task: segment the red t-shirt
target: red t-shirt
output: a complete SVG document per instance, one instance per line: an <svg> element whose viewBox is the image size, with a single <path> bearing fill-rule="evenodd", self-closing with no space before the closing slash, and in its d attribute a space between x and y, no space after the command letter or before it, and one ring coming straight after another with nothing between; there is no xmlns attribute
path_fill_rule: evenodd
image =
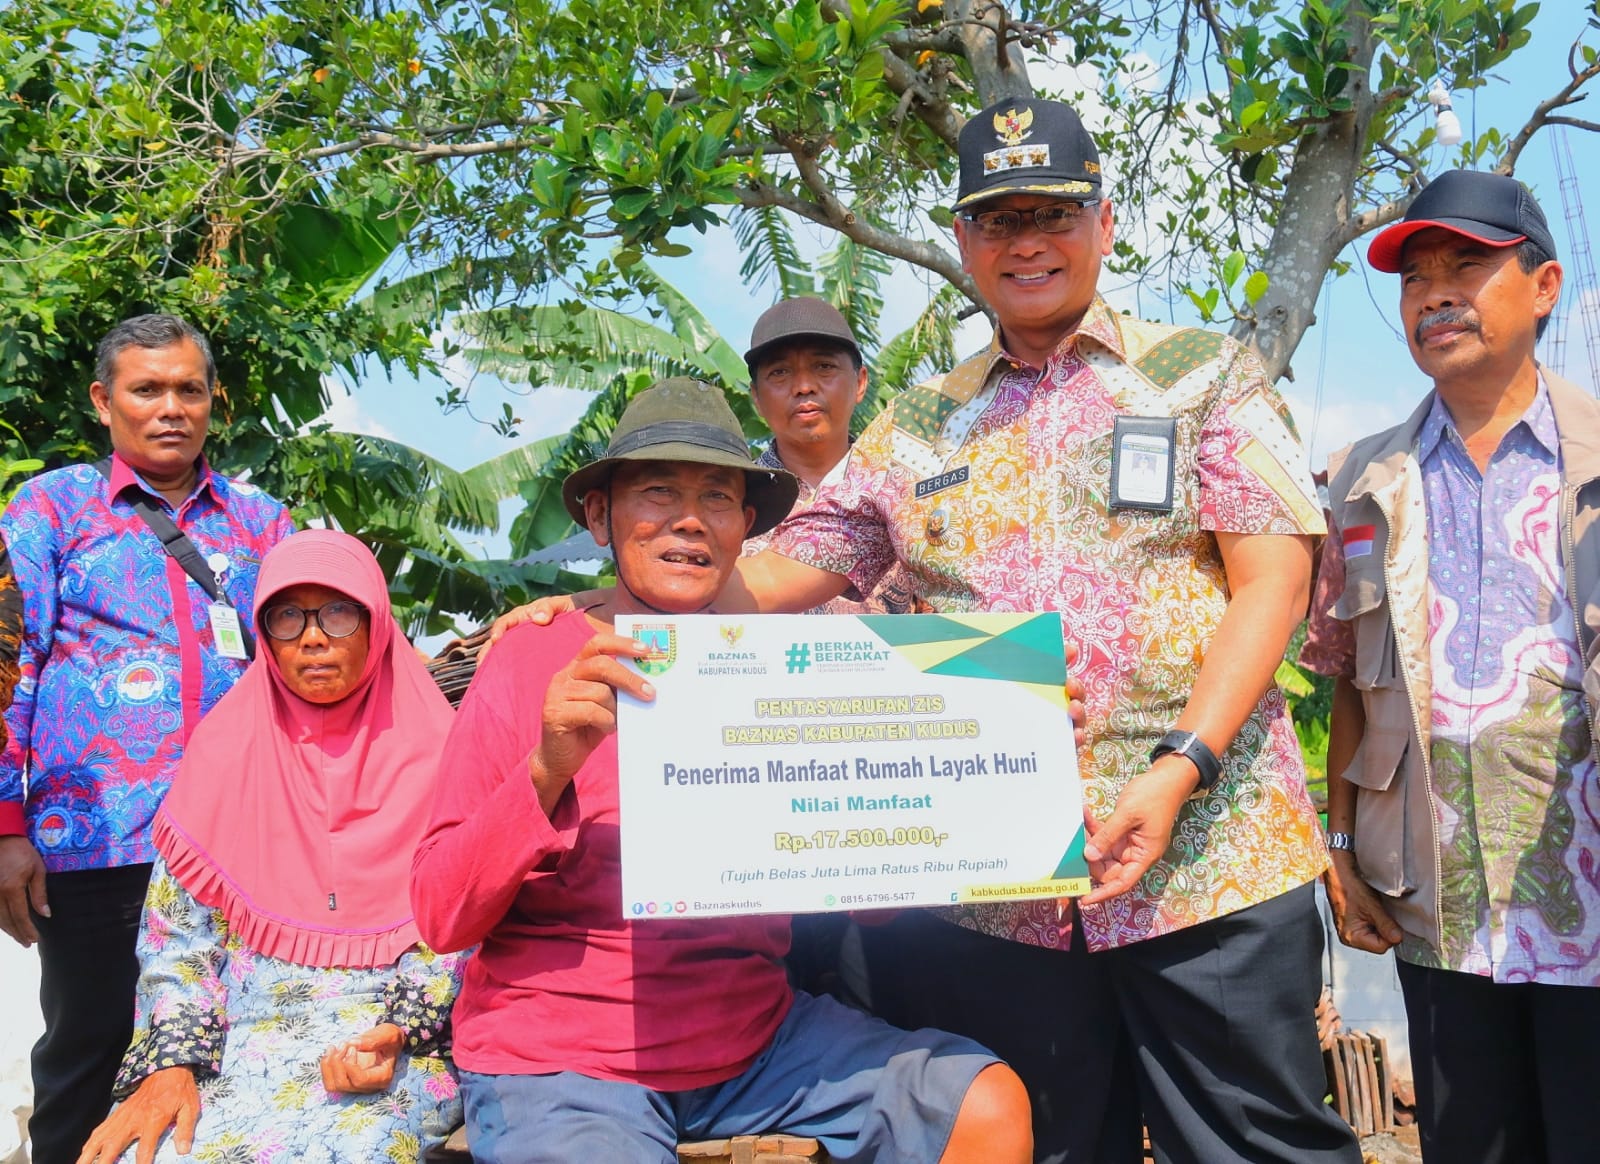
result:
<svg viewBox="0 0 1600 1164"><path fill-rule="evenodd" d="M422 937L437 951L452 951L483 943L468 963L453 1014L456 1064L479 1074L542 1074L567 1070L667 1091L700 1087L736 1077L768 1046L793 999L781 963L791 941L788 916L628 922L622 913L616 736L608 736L577 774L549 820L540 808L525 761L540 739L543 699L550 680L595 633L582 612L571 612L546 627L519 626L499 642L473 680L444 747L431 822L413 862L411 894Z"/></svg>

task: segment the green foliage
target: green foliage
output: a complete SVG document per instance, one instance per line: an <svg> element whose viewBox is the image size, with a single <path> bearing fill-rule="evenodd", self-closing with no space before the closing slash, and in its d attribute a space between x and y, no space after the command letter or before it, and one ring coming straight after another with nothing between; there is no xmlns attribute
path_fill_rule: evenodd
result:
<svg viewBox="0 0 1600 1164"><path fill-rule="evenodd" d="M218 364L218 396L209 455L225 470L253 469L303 512L334 504L315 492L328 478L303 478L285 470L293 433L327 408L324 377L369 355L414 366L423 359L430 323L401 312L382 313L352 298L406 234L413 217L399 191L369 181L349 188L330 178L308 183L278 151L301 127L308 106L266 79L260 47L236 13L210 5L144 6L89 0L70 6L23 0L0 11L0 291L8 307L8 326L0 331L0 452L14 465L53 465L102 456L107 443L86 400L96 342L119 319L148 310L183 314L209 335ZM196 128L199 109L213 129L276 135L280 144L250 167L230 164L229 146ZM280 17L263 17L280 38L290 30Z"/></svg>
<svg viewBox="0 0 1600 1164"><path fill-rule="evenodd" d="M1295 662L1305 641L1306 626L1303 622L1295 633L1274 677L1276 683L1284 690L1306 767L1308 788L1315 804L1325 806L1327 798L1327 755L1334 680L1310 671Z"/></svg>
<svg viewBox="0 0 1600 1164"><path fill-rule="evenodd" d="M1412 192L1434 138L1432 112L1423 95L1436 77L1458 94L1483 85L1496 67L1528 43L1539 4L1503 0L1365 0L1223 0L1206 8L1207 19L1186 29L1175 27L1159 2L1127 3L1140 37L1177 35L1179 48L1159 86L1146 78L1114 79L1106 93L1113 115L1102 145L1123 150L1118 210L1136 220L1149 214L1160 248L1119 247L1112 266L1142 277L1170 277L1207 320L1232 317L1253 322L1253 305L1269 290L1261 280L1244 284L1242 303L1228 292L1238 274L1223 267L1229 254L1261 250L1298 182L1334 180L1348 207L1344 219ZM1491 167L1505 159L1513 135L1493 126L1463 146L1462 163ZM1313 172L1307 144L1330 136L1348 142L1354 169L1347 175ZM1193 85L1219 64L1226 84ZM1594 64L1592 47L1580 45L1579 60ZM1325 269L1309 272L1318 283Z"/></svg>
<svg viewBox="0 0 1600 1164"><path fill-rule="evenodd" d="M1464 92L1528 42L1536 4L1501 0L1223 0L1199 6L1152 0L909 3L904 0L678 0L672 4L534 0L15 0L0 11L0 285L10 323L0 337L0 457L51 464L99 455L105 444L82 400L95 341L120 317L151 308L184 313L214 337L222 385L212 459L285 494L301 515L337 515L395 553L385 560L425 618L436 617L428 585L491 596L527 581L496 566L467 579L456 535L484 519L436 468L356 438L302 430L326 408L325 378L367 359L420 367L441 318L466 309L444 352L467 346L504 374L599 388L595 425L633 371L694 370L734 389L744 377L738 356L649 266L651 256L688 254L695 233L732 220L751 281L785 295L811 288L835 300L873 347L886 254L921 266L957 289L877 353L874 384L903 385L949 352L949 327L970 284L944 236L959 124L987 101L1031 90L1019 49L1094 69L1107 113L1101 147L1115 161L1117 213L1158 245L1117 240L1112 269L1185 290L1206 318L1234 317L1236 333L1307 314L1287 298L1320 281L1349 237L1380 223L1360 215L1414 189L1433 130L1422 92L1435 77ZM1512 161L1527 137L1496 126L1461 147L1476 164ZM551 530L548 479L520 483L531 508L518 536L531 546ZM791 232L803 219L840 237L809 270ZM1571 94L1600 72L1592 45L1578 44ZM1284 368L1304 319L1293 325L1268 367ZM509 404L492 423L509 436L523 419ZM448 389L442 407L463 407L464 393ZM425 272L386 282L377 271Z"/></svg>

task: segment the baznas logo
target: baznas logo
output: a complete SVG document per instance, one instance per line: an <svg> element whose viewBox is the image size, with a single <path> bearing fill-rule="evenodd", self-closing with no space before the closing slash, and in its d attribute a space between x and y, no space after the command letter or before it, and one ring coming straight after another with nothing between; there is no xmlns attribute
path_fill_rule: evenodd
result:
<svg viewBox="0 0 1600 1164"><path fill-rule="evenodd" d="M635 626L633 634L634 639L647 647L650 653L634 660L641 672L648 675L658 675L667 671L676 660L677 654L676 626L672 625L657 625L653 626Z"/></svg>
<svg viewBox="0 0 1600 1164"><path fill-rule="evenodd" d="M163 686L163 677L159 668L149 662L139 661L130 664L121 671L116 681L117 692L125 702L138 704L148 702L160 694Z"/></svg>

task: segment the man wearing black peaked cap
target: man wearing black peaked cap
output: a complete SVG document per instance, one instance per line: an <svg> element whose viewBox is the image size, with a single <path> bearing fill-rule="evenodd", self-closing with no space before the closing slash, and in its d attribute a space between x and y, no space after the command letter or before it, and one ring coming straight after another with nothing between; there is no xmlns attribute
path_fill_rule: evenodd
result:
<svg viewBox="0 0 1600 1164"><path fill-rule="evenodd" d="M1102 1163L1141 1159L1140 1123L1147 1124L1159 1158L1172 1161L1357 1161L1354 1135L1322 1102L1326 1083L1311 1016L1320 991L1322 938L1311 887L1327 860L1292 727L1272 675L1309 596L1311 538L1325 528L1303 454L1284 405L1253 356L1219 333L1150 324L1115 314L1095 292L1101 263L1113 245L1114 219L1094 141L1069 105L1034 99L1001 102L974 115L962 131L955 231L964 265L999 322L992 346L948 373L904 392L858 439L842 474L777 530L771 552L744 559L724 599L767 609L807 608L852 586L864 594L897 562L934 610L1060 610L1087 692L1087 744L1081 751L1096 890L1083 900L961 906L909 915L866 937L874 948L873 995L891 1021L956 1029L994 1048L1026 1081L1033 1101L1037 1159Z"/></svg>
<svg viewBox="0 0 1600 1164"><path fill-rule="evenodd" d="M1380 954L1393 947L1406 1004L1423 1152L1427 1160L1533 1164L1594 1159L1589 1086L1600 1067L1600 890L1592 865L1599 842L1595 724L1600 697L1600 403L1537 362L1534 348L1560 295L1562 274L1546 219L1532 195L1514 177L1453 170L1438 176L1368 248L1372 267L1400 275L1400 315L1412 357L1435 385L1405 422L1342 450L1329 460L1331 521L1302 662L1337 678L1329 750L1330 903L1345 944Z"/></svg>
<svg viewBox="0 0 1600 1164"><path fill-rule="evenodd" d="M999 324L989 349L899 396L858 438L841 474L777 529L770 551L742 559L718 609L803 610L847 591L867 594L892 565L907 568L920 596L937 612L1058 610L1086 692L1086 745L1080 749L1094 890L1084 899L972 904L906 914L874 935L873 996L891 1022L957 1030L997 1051L1029 1087L1037 1161L1139 1162L1145 1123L1160 1161L1357 1164L1354 1134L1324 1103L1325 1077L1312 1016L1321 988L1322 935L1312 885L1328 862L1296 738L1273 674L1309 599L1312 539L1326 528L1289 412L1252 355L1222 333L1142 322L1113 312L1095 290L1116 229L1096 146L1074 110L1060 102L1017 98L978 111L960 132L955 234L964 266ZM1061 822L1065 844L1078 822Z"/></svg>

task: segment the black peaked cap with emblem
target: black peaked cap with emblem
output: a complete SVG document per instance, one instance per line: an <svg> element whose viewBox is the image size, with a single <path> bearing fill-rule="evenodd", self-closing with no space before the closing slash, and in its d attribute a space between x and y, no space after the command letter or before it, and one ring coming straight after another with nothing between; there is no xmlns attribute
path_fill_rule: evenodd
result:
<svg viewBox="0 0 1600 1164"><path fill-rule="evenodd" d="M736 468L743 472L746 483L745 503L757 511L748 537L769 531L788 515L798 495L799 481L787 472L755 464L739 424L720 389L688 377L661 380L636 396L626 407L613 432L605 455L571 473L563 482L562 495L565 508L581 528L588 526L582 499L592 490L605 487L616 464L626 460L683 462Z"/></svg>
<svg viewBox="0 0 1600 1164"><path fill-rule="evenodd" d="M1059 101L1026 98L1005 100L985 108L970 119L959 133L959 189L953 209L963 210L988 199L1010 193L1037 193L1065 199L1095 200L1100 195L1102 180L1098 150L1075 110Z"/></svg>

